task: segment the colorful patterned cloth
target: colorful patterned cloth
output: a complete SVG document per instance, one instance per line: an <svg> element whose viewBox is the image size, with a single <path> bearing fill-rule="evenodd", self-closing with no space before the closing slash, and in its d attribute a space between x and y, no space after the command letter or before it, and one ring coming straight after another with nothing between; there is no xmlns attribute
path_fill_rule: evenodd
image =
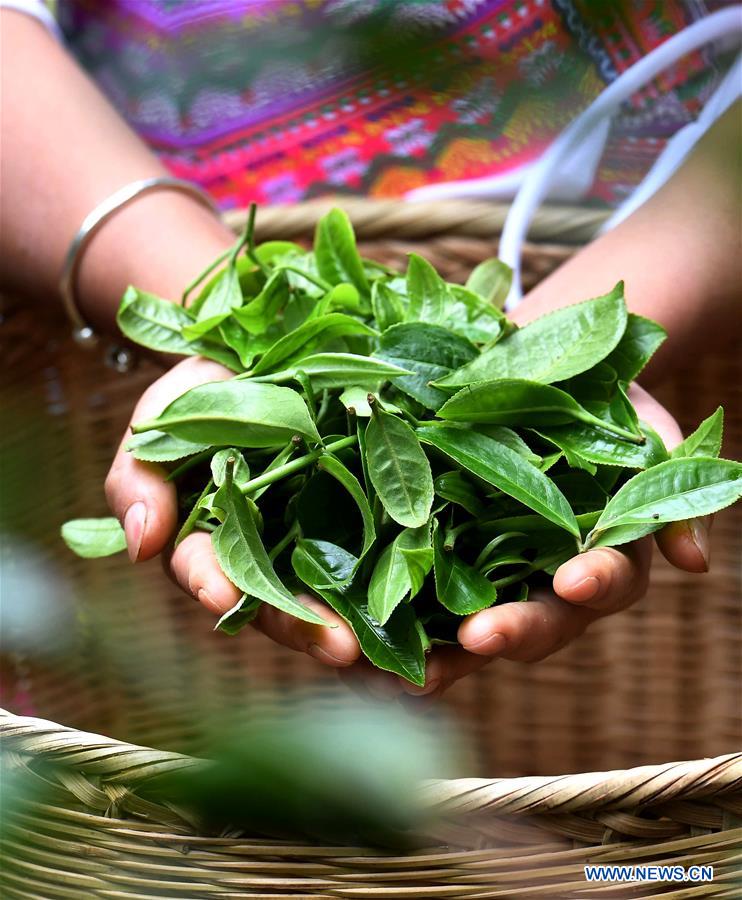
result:
<svg viewBox="0 0 742 900"><path fill-rule="evenodd" d="M58 0L59 21L72 52L173 173L201 184L225 207L296 201L329 193L396 197L423 185L503 173L534 159L563 127L621 72L664 39L721 4L696 0L633 0L359 0L93 0ZM692 118L717 83L724 62L706 50L692 55L635 98L616 122L590 196L614 205L639 181L670 135Z"/></svg>

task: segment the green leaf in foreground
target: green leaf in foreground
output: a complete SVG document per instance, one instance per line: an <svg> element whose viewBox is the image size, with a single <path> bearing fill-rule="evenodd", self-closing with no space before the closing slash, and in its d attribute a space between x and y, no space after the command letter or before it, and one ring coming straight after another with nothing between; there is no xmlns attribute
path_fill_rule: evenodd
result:
<svg viewBox="0 0 742 900"><path fill-rule="evenodd" d="M186 458L209 448L210 444L187 441L163 432L149 431L141 434L134 435L126 442L125 449L133 455L138 460L150 462L168 462Z"/></svg>
<svg viewBox="0 0 742 900"><path fill-rule="evenodd" d="M402 368L389 361L358 354L344 353L316 353L297 361L292 368L267 375L260 375L249 379L255 382L265 382L278 383L293 380L301 373L307 376L316 391L341 387L350 384L364 384L376 386L380 382L410 374L408 369Z"/></svg>
<svg viewBox="0 0 742 900"><path fill-rule="evenodd" d="M382 504L392 519L405 527L418 527L426 523L429 517L434 495L432 475L430 465L414 431L404 420L379 408L378 404L374 404L373 414L365 433L367 461L369 476Z"/></svg>
<svg viewBox="0 0 742 900"><path fill-rule="evenodd" d="M357 249L353 229L346 213L339 209L333 209L318 222L315 234L314 252L320 276L332 285L348 282L354 285L362 295L368 295L369 287L362 261Z"/></svg>
<svg viewBox="0 0 742 900"><path fill-rule="evenodd" d="M567 393L556 387L522 379L500 379L465 387L447 401L437 412L441 419L454 422L536 427L565 424L571 421L580 421L617 435L633 443L642 443L644 439L614 423L598 418L583 407Z"/></svg>
<svg viewBox="0 0 742 900"><path fill-rule="evenodd" d="M330 313L320 317L308 319L296 328L275 342L254 367L250 374L254 376L267 374L283 369L298 362L318 349L322 345L340 338L351 336L375 336L376 332L358 319L343 313Z"/></svg>
<svg viewBox="0 0 742 900"><path fill-rule="evenodd" d="M486 577L455 554L453 550L445 549L442 529L436 525L434 532L434 566L436 590L439 602L450 611L457 615L464 616L477 612L494 604L497 598L496 588Z"/></svg>
<svg viewBox="0 0 742 900"><path fill-rule="evenodd" d="M70 520L61 527L61 536L69 548L78 555L85 558L96 558L108 556L126 550L126 538L123 529L116 518L110 517L99 518Z"/></svg>
<svg viewBox="0 0 742 900"><path fill-rule="evenodd" d="M448 284L450 297L446 305L446 316L443 324L454 333L475 342L491 345L504 334L506 327L511 330L515 327L508 323L503 313L494 306L488 303L477 294L460 285Z"/></svg>
<svg viewBox="0 0 742 900"><path fill-rule="evenodd" d="M695 431L671 451L670 458L683 458L701 456L716 458L720 455L722 441L724 416L723 407L718 407L715 412L701 423Z"/></svg>
<svg viewBox="0 0 742 900"><path fill-rule="evenodd" d="M489 258L476 266L472 271L465 284L466 288L482 297L485 301L499 309L503 307L511 286L513 273L511 268L497 258Z"/></svg>
<svg viewBox="0 0 742 900"><path fill-rule="evenodd" d="M407 292L409 299L409 304L406 317L409 321L437 324L442 321L448 296L448 289L446 284L431 264L424 258L412 252L409 259L406 280Z"/></svg>
<svg viewBox="0 0 742 900"><path fill-rule="evenodd" d="M479 518L482 514L484 507L473 486L460 471L455 470L440 474L435 480L434 485L436 494L442 498L458 505L465 509L472 517Z"/></svg>
<svg viewBox="0 0 742 900"><path fill-rule="evenodd" d="M377 281L373 284L371 297L373 312L377 326L381 332L394 325L403 322L405 317L405 306L401 297L382 281Z"/></svg>
<svg viewBox="0 0 742 900"><path fill-rule="evenodd" d="M438 409L448 398L448 394L431 386L430 382L443 377L477 356L477 349L469 340L453 333L446 328L421 322L415 322L396 325L389 328L380 336L375 356L413 372L395 379L395 386L432 410Z"/></svg>
<svg viewBox="0 0 742 900"><path fill-rule="evenodd" d="M544 384L564 380L589 369L607 356L617 345L626 328L627 314L623 293L623 284L619 283L609 294L585 302L562 308L539 318L501 340L475 360L437 383L438 387L452 388L497 378L520 378Z"/></svg>
<svg viewBox="0 0 742 900"><path fill-rule="evenodd" d="M619 380L625 383L634 381L667 336L665 329L660 325L652 320L629 312L626 328L616 348L606 357L605 362L611 366L615 371Z"/></svg>
<svg viewBox="0 0 742 900"><path fill-rule="evenodd" d="M742 464L732 461L698 457L679 459L672 459L639 473L623 485L610 500L585 542L585 547L616 545L652 532L665 523L712 514L742 498Z"/></svg>
<svg viewBox="0 0 742 900"><path fill-rule="evenodd" d="M644 444L635 444L611 435L600 429L581 423L574 423L570 425L533 429L536 433L568 454L573 454L595 465L620 466L631 469L645 469L667 460L668 454L661 439L653 430L642 424L643 433L646 439Z"/></svg>
<svg viewBox="0 0 742 900"><path fill-rule="evenodd" d="M423 685L425 680L425 655L420 635L416 627L416 615L409 606L400 606L385 625L381 625L369 612L364 588L358 587L347 587L344 581L357 563L349 553L344 563L338 560L337 551L341 549L318 541L298 540L292 555L292 565L297 576L311 590L317 593L344 619L354 632L365 655L377 667L397 674L418 685ZM320 587L334 582L336 587Z"/></svg>
<svg viewBox="0 0 742 900"><path fill-rule="evenodd" d="M222 615L216 624L214 630L219 630L229 635L236 635L244 627L255 619L262 603L260 599L254 597L250 597L243 595L235 606Z"/></svg>
<svg viewBox="0 0 742 900"><path fill-rule="evenodd" d="M367 498L360 483L353 473L336 457L328 453L323 453L318 462L318 467L332 476L346 489L358 507L363 523L363 545L361 553L361 559L364 557L373 544L376 536L374 518Z"/></svg>
<svg viewBox="0 0 742 900"><path fill-rule="evenodd" d="M429 526L425 524L419 528L403 530L395 539L380 555L377 561L368 586L368 608L371 615L382 625L386 623L401 601L416 588L421 586L421 574L423 579L430 569L433 561ZM424 551L411 555L404 551Z"/></svg>
<svg viewBox="0 0 742 900"><path fill-rule="evenodd" d="M542 461L542 457L532 451L523 439L519 436L517 432L507 426L499 425L478 425L475 430L507 446L512 450L525 458L526 460L534 465L539 466Z"/></svg>
<svg viewBox="0 0 742 900"><path fill-rule="evenodd" d="M223 448L215 453L210 462L213 482L218 487L224 484L230 460L234 460L233 465L233 480L239 487L250 480L249 467L240 451L235 448Z"/></svg>
<svg viewBox="0 0 742 900"><path fill-rule="evenodd" d="M218 277L212 287L198 311L197 318L198 323L207 322L221 316L226 316L234 309L241 306L243 301L238 272L234 264L230 263Z"/></svg>
<svg viewBox="0 0 742 900"><path fill-rule="evenodd" d="M123 296L117 315L117 324L124 335L132 341L155 351L183 355L201 355L221 363L234 371L240 371L239 361L228 348L203 340L187 341L181 330L195 322L190 313L182 307L154 295L129 286Z"/></svg>
<svg viewBox="0 0 742 900"><path fill-rule="evenodd" d="M323 618L308 608L290 593L278 577L268 556L258 532L253 506L233 483L231 469L228 467L226 481L218 490L214 499L214 506L222 510L224 515L223 521L212 534L212 543L219 564L225 574L240 590L304 621L321 625L328 625Z"/></svg>
<svg viewBox="0 0 742 900"><path fill-rule="evenodd" d="M269 447L284 443L296 434L318 442L319 436L306 404L300 395L289 388L268 384L260 384L243 380L230 380L204 384L191 389L167 406L160 416L149 422L138 423L131 428L136 434L153 430L163 431L191 441L217 445L233 445L239 447Z"/></svg>
<svg viewBox="0 0 742 900"><path fill-rule="evenodd" d="M580 534L579 528L568 502L551 479L513 450L484 435L465 429L436 426L418 428L417 435L421 441L437 449L449 459L520 502L578 538Z"/></svg>
<svg viewBox="0 0 742 900"><path fill-rule="evenodd" d="M212 493L214 486L213 479L209 479L195 502L177 534L175 539L174 546L176 547L187 537L193 532L197 525L202 512L210 496L213 497Z"/></svg>
<svg viewBox="0 0 742 900"><path fill-rule="evenodd" d="M252 335L263 335L274 321L279 310L286 302L289 296L289 289L286 271L278 270L271 275L258 295L239 308L233 310L232 314L243 329Z"/></svg>

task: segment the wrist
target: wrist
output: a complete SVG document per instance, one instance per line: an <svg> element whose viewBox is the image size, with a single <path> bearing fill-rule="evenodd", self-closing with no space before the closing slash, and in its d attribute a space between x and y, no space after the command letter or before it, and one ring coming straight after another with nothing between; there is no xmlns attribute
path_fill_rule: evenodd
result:
<svg viewBox="0 0 742 900"><path fill-rule="evenodd" d="M81 315L98 331L115 332L115 318L121 296L129 284L172 301L178 301L184 287L218 255L235 241L234 235L213 213L192 197L165 190L141 196L115 213L96 233L85 250L78 273L76 296Z"/></svg>

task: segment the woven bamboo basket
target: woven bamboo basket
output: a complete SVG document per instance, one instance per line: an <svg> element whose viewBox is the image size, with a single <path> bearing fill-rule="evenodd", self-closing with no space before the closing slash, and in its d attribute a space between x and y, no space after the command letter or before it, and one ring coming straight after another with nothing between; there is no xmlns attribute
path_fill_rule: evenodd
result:
<svg viewBox="0 0 742 900"><path fill-rule="evenodd" d="M729 509L715 518L711 573L703 577L681 574L656 558L650 594L627 612L595 624L587 635L536 666L498 662L461 681L443 700L450 715L475 746L470 778L422 785L427 802L454 822L443 840L431 836L423 849L401 855L354 847L272 841L238 833L220 837L198 832L176 805L144 799L138 791L149 776L184 764L200 753L203 735L193 709L206 708L238 720L246 697L256 692L281 702L294 687L329 696L335 689L334 673L251 632L232 638L212 631L209 615L178 593L155 563L134 567L119 558L82 562L67 552L58 538L59 525L69 517L106 513L101 484L137 395L158 373L149 363L124 376L72 345L59 315L7 300L2 327L3 488L11 551L3 600L3 689L0 734L5 762L44 784L44 793L13 805L3 824L2 896L9 898L400 898L742 897L742 710L741 705L742 645L739 604L740 511ZM505 210L497 206L457 202L417 205L347 200L364 254L397 265L411 249L424 254L449 280L463 279L474 264L495 252ZM690 359L686 370L658 394L687 431L722 402L727 412L726 455L740 457L742 430L739 400L740 361L731 353ZM600 223L600 213L555 208L539 214L524 255L524 282L532 285L570 255ZM714 865L712 884L587 885L582 866L591 863ZM258 236L307 239L327 203L260 211Z"/></svg>

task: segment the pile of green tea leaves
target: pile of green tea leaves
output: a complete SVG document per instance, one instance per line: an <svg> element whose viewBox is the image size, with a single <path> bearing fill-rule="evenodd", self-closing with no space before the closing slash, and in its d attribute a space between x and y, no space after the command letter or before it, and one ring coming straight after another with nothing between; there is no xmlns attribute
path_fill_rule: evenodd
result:
<svg viewBox="0 0 742 900"><path fill-rule="evenodd" d="M294 596L306 590L324 599L353 629L366 656L377 666L424 684L426 652L433 644L455 642L460 618L498 603L527 600L529 587L546 582L562 562L590 548L621 545L660 529L665 523L712 513L742 497L742 464L720 458L723 413L720 408L670 454L652 427L639 420L626 391L666 336L659 324L627 312L621 283L607 295L562 308L519 329L499 310L511 282L508 268L493 258L476 267L464 286L446 283L426 260L412 253L404 276L359 256L350 222L341 210L333 210L318 223L313 252L286 241L252 244L253 211L244 236L187 290L188 295L205 282L193 303L178 305L129 287L119 308L119 327L128 338L156 351L209 357L233 370L235 377L188 390L151 421L137 423L127 449L138 459L163 464L177 485L183 517L177 543L196 529L211 531L214 550L224 573L245 595L217 626L234 634L266 603L308 622L324 622ZM63 538L82 556L98 556L124 549L124 535L116 519L87 520L64 525Z"/></svg>

